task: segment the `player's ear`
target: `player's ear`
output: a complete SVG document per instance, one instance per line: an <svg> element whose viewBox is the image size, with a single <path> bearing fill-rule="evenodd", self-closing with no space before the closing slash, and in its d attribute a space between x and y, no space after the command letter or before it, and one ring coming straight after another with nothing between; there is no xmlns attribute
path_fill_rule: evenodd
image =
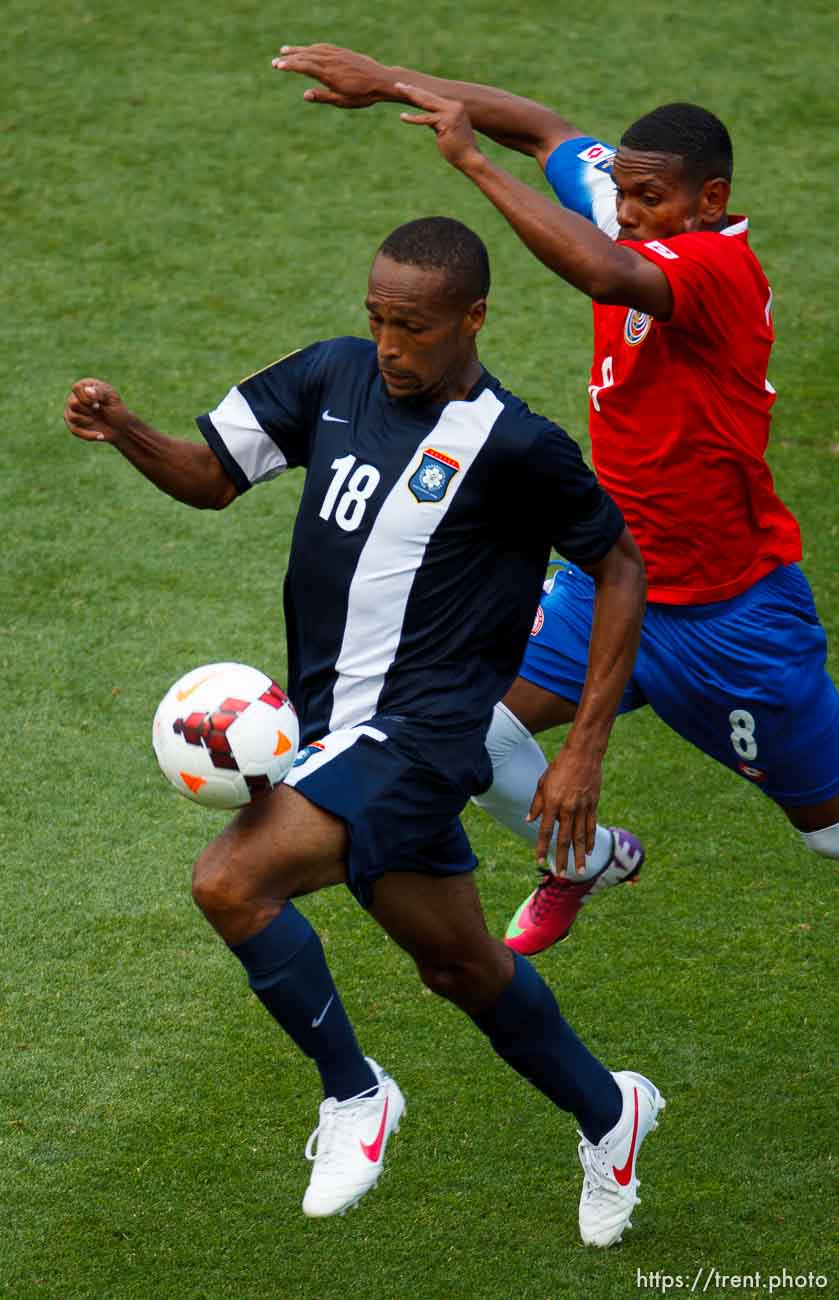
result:
<svg viewBox="0 0 839 1300"><path fill-rule="evenodd" d="M699 214L702 225L713 226L719 223L725 216L727 206L731 191L731 182L721 176L704 181L700 198Z"/></svg>
<svg viewBox="0 0 839 1300"><path fill-rule="evenodd" d="M484 297L470 304L465 314L464 321L468 331L475 335L479 332L483 325L486 318L487 308L487 301Z"/></svg>

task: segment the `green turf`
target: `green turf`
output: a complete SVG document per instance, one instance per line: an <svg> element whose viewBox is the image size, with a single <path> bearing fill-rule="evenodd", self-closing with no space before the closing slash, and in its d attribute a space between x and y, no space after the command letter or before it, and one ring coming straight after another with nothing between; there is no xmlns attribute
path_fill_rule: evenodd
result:
<svg viewBox="0 0 839 1300"><path fill-rule="evenodd" d="M380 1187L348 1218L310 1224L299 1211L317 1099L314 1072L277 1034L188 897L189 864L222 820L169 793L150 754L150 716L169 682L200 661L240 658L285 676L279 591L298 485L290 480L253 493L221 516L187 511L145 485L113 451L71 440L59 417L71 381L101 374L158 427L181 434L242 375L312 338L366 330L361 304L371 251L398 222L433 211L461 216L488 240L496 282L481 354L510 386L578 433L584 426L589 307L532 260L480 196L436 158L432 136L400 126L394 107L349 116L302 104L303 83L271 72L268 62L282 40L334 39L425 70L492 81L553 103L583 127L613 137L639 113L670 98L698 98L731 123L737 159L735 208L752 214L754 243L775 288L778 343L770 377L779 391L772 459L783 495L803 521L807 567L828 630L839 635L839 457L831 296L835 281L836 5L818 0L793 9L775 0L687 8L610 0L567 17L552 3L382 6L316 1L275 11L257 3L130 5L123 0L5 1L0 143L3 246L0 657L6 718L0 828L3 1004L0 1013L0 1296L57 1300L546 1300L654 1295L637 1274L752 1273L821 1273L837 1288L830 1191L836 1013L831 864L807 854L768 803L643 715L620 723L607 761L603 816L636 827L648 841L651 861L640 889L613 891L591 908L567 945L539 960L570 1019L608 1063L650 1072L670 1101L664 1123L641 1155L642 1203L622 1249L596 1254L577 1244L575 1127L500 1064L462 1016L421 991L407 960L341 892L307 901L364 1046L398 1076L409 1106ZM498 931L532 881L528 852L470 809L465 819L482 863L480 882L490 923ZM538 183L530 163L505 156L505 165Z"/></svg>

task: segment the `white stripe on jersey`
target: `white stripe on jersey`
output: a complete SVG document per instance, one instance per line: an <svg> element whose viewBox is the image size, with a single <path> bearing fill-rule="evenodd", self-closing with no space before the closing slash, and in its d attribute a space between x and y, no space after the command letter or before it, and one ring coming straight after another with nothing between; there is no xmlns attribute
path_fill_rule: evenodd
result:
<svg viewBox="0 0 839 1300"><path fill-rule="evenodd" d="M360 726L356 728L331 732L318 743L319 748L297 766L293 765L290 771L284 779L284 784L293 787L297 785L298 780L304 779L355 744L362 735L367 736L381 743L388 739L387 734L378 729L370 726Z"/></svg>
<svg viewBox="0 0 839 1300"><path fill-rule="evenodd" d="M338 675L333 692L333 705L329 726L330 732L368 719L375 713L387 672L396 656L411 588L431 537L442 522L468 472L504 408L492 391L487 388L475 402L449 402L435 427L423 437L379 511L359 558L350 586L344 635L335 666ZM459 467L440 502L417 502L407 484L421 463L424 450L430 446L459 461Z"/></svg>
<svg viewBox="0 0 839 1300"><path fill-rule="evenodd" d="M276 443L265 433L247 402L237 388L233 387L216 409L209 413L210 420L229 452L252 485L274 478L287 468L287 461Z"/></svg>

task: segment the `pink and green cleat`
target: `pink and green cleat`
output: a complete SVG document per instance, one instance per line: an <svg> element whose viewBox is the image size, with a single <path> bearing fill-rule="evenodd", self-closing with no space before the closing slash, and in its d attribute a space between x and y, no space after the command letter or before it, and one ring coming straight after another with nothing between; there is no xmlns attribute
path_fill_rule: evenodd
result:
<svg viewBox="0 0 839 1300"><path fill-rule="evenodd" d="M637 837L623 828L609 828L613 837L614 848L612 857L603 869L592 878L577 882L545 870L541 882L516 911L507 929L504 943L512 949L526 956L537 954L566 938L580 909L591 897L609 886L636 882L645 858L644 846Z"/></svg>

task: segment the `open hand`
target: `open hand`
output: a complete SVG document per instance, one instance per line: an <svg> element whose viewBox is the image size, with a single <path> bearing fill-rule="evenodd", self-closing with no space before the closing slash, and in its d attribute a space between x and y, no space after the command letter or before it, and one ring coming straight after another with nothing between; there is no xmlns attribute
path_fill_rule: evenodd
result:
<svg viewBox="0 0 839 1300"><path fill-rule="evenodd" d="M83 440L113 442L125 428L131 417L118 392L110 385L100 379L86 378L76 382L68 396L64 411L64 420L71 433Z"/></svg>
<svg viewBox="0 0 839 1300"><path fill-rule="evenodd" d="M277 70L302 74L321 82L323 88L309 88L304 93L304 100L350 109L363 108L388 98L386 71L382 65L368 56L334 45L321 43L307 46L282 45L279 57L272 60L272 66Z"/></svg>
<svg viewBox="0 0 839 1300"><path fill-rule="evenodd" d="M557 823L556 870L559 875L564 872L569 848L573 850L576 871L581 873L585 867L585 855L594 849L597 808L603 779L600 759L588 752L563 747L540 778L528 815L528 821L541 820L536 846L536 855L541 864L546 859L554 826Z"/></svg>

